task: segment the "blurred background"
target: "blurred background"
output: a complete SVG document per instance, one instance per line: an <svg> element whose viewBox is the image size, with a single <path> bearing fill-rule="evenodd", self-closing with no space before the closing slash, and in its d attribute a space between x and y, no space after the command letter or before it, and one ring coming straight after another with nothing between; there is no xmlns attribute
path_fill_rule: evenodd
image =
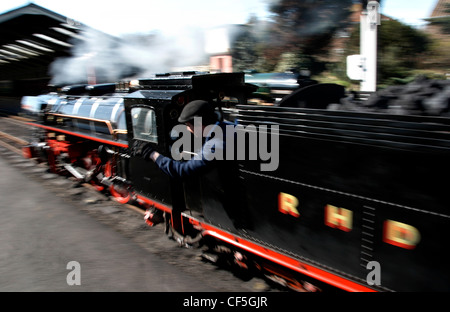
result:
<svg viewBox="0 0 450 312"><path fill-rule="evenodd" d="M0 4L0 96L18 96L42 93L48 84L59 86L68 84L112 82L127 78L144 77L152 73L182 71L237 72L245 71L249 83L281 77L298 88L299 80L338 83L350 90L359 90L360 82L349 77L347 73L347 56L360 54L361 13L366 9L368 1L342 0L274 0L218 1L214 0L170 1L148 1L130 0L126 2L96 1L59 1L45 0L29 2L13 0ZM377 30L377 88L395 84L406 84L420 75L437 79L446 79L450 71L450 0L425 0L417 1L381 0Z"/></svg>

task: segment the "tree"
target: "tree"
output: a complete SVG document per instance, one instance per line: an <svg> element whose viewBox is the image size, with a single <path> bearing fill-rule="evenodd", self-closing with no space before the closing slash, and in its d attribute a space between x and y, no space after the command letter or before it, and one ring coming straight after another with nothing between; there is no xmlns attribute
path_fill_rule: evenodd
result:
<svg viewBox="0 0 450 312"><path fill-rule="evenodd" d="M340 29L348 23L348 18L353 1L349 0L319 0L315 1L307 0L279 0L270 6L270 10L273 14L273 24L270 35L270 41L272 46L284 52L291 52L300 50L306 55L318 54L326 48L336 30Z"/></svg>
<svg viewBox="0 0 450 312"><path fill-rule="evenodd" d="M316 56L327 53L327 48L335 32L348 23L348 18L353 0L278 0L273 2L269 9L272 14L271 19L266 25L266 30L264 40L259 42L257 49L260 59L264 60L264 68L268 71L273 71L283 67L298 68L307 66L309 70L314 73L314 68L318 68ZM287 65L286 61L293 61Z"/></svg>
<svg viewBox="0 0 450 312"><path fill-rule="evenodd" d="M245 29L238 35L234 42L232 46L231 53L233 60L233 71L236 72L254 69L257 65L259 54L257 48L258 43L256 37L252 35L251 31L249 29Z"/></svg>

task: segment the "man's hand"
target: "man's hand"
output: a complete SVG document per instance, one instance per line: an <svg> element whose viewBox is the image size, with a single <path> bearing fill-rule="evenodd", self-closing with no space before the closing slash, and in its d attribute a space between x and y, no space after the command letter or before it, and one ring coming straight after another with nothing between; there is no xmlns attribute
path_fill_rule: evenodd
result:
<svg viewBox="0 0 450 312"><path fill-rule="evenodd" d="M154 150L151 143L145 143L147 144L139 145L135 145L132 150L132 156L137 157L141 157L145 159L150 159L150 156L151 154Z"/></svg>
<svg viewBox="0 0 450 312"><path fill-rule="evenodd" d="M148 143L142 147L142 151L141 153L143 158L146 159L150 159L151 154L154 150L154 149L150 143Z"/></svg>
<svg viewBox="0 0 450 312"><path fill-rule="evenodd" d="M157 159L160 155L157 151L154 151L150 154L150 157L155 163Z"/></svg>

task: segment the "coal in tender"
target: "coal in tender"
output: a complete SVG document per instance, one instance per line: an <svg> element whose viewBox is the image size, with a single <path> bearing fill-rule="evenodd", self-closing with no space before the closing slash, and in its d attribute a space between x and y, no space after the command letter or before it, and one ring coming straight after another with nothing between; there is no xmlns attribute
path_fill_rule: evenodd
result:
<svg viewBox="0 0 450 312"><path fill-rule="evenodd" d="M381 113L408 115L435 116L450 117L450 80L436 80L420 77L408 84L396 86L389 86L370 95L367 100L362 100L357 98L356 93L351 93L346 97L341 99L340 102L329 106L327 109L336 110L344 110Z"/></svg>

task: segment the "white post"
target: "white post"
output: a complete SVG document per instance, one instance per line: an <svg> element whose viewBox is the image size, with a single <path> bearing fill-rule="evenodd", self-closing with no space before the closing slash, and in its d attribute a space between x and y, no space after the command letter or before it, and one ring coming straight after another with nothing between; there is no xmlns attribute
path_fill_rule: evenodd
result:
<svg viewBox="0 0 450 312"><path fill-rule="evenodd" d="M376 91L377 75L377 27L380 23L379 3L376 1L368 1L367 10L363 10L361 17L360 42L360 50L363 66L363 78L360 85L360 90L373 92Z"/></svg>

